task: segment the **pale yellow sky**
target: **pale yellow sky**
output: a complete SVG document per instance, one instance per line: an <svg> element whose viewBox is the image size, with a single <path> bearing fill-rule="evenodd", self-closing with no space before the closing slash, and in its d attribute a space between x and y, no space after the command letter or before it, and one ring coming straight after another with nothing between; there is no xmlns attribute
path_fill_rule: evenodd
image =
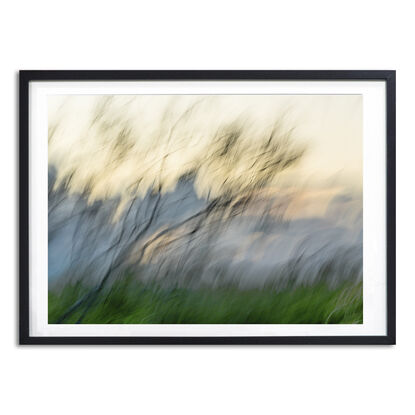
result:
<svg viewBox="0 0 415 415"><path fill-rule="evenodd" d="M106 97L84 95L80 96L49 96L49 130L53 132L49 144L49 163L57 166L60 178L76 170L72 191L81 190L88 180L94 177L94 188L92 197L108 197L128 194L133 183L140 177L139 192L143 193L153 184L156 176L160 178L160 167L163 169L162 179L165 190L172 189L180 175L190 167L201 167L196 186L199 194L206 195L208 191L219 192L224 174L236 182L246 180L242 171L244 166L260 144L259 140L270 132L276 120L282 120L282 133L294 128L292 135L293 143L306 146L306 152L299 163L282 174L275 186L300 187L311 193L331 193L330 188L362 193L362 97L358 95L281 95L149 96L114 96L106 106L101 106ZM246 156L240 167L218 172L203 167L203 158L209 151L209 145L220 127L236 120L245 126L244 137ZM124 132L129 137L123 150L114 162L113 138ZM103 109L103 117L97 117L100 105Z"/></svg>

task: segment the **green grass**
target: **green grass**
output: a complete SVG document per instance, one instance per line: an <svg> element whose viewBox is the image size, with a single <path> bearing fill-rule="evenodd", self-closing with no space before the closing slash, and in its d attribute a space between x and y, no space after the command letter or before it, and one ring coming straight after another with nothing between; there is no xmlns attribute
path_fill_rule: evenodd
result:
<svg viewBox="0 0 415 415"><path fill-rule="evenodd" d="M82 324L361 324L363 320L363 301L362 284L345 284L334 289L330 288L324 283L288 289L278 292L263 289L239 290L235 288L207 289L192 290L180 288L168 289L157 286L147 286L132 280L124 279L113 284L110 290L101 292L84 317ZM78 299L86 292L86 288L79 284L72 285L68 284L59 292L49 291L49 323L53 323ZM75 323L83 312L81 307L63 323Z"/></svg>

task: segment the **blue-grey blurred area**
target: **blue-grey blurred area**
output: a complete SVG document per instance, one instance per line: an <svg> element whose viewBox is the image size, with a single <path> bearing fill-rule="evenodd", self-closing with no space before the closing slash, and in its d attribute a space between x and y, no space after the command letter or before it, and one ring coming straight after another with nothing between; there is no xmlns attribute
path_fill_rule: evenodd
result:
<svg viewBox="0 0 415 415"><path fill-rule="evenodd" d="M242 287L257 286L275 280L275 284L286 283L290 277L298 283L313 282L329 271L329 282L336 284L346 279L358 280L362 278L362 200L353 195L337 195L330 200L324 216L291 219L284 216L291 203L286 196L279 200L278 194L266 201L262 195L250 200L251 205L233 213L230 206L222 212L214 212L214 206L210 217L201 215L213 201L198 197L194 189L192 176L180 178L174 190L158 196L150 190L143 196L131 200L116 221L114 216L120 201L116 199L98 200L89 205L85 195L76 193L68 195L62 187L50 192L49 201L49 278L51 282L67 278L81 278L91 282L96 281L110 269L113 263L118 263L113 272L130 269L140 268L140 278L147 280L153 279L173 283L185 282L187 276L192 273L192 284L219 284L233 281ZM50 166L49 173L49 182L52 189L56 170ZM157 208L156 218L150 224L151 214Z"/></svg>

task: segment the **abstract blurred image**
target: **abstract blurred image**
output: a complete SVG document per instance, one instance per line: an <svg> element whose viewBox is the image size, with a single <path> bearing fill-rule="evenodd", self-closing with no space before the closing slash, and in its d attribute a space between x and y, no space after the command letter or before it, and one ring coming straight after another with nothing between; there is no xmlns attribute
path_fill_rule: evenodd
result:
<svg viewBox="0 0 415 415"><path fill-rule="evenodd" d="M363 281L362 96L356 95L49 95L48 102L48 316L50 324L363 324Z"/></svg>

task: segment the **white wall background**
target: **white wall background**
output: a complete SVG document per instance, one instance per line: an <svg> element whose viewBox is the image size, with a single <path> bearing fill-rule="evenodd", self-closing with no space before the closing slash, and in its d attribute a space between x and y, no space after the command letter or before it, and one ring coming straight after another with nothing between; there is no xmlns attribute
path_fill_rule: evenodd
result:
<svg viewBox="0 0 415 415"><path fill-rule="evenodd" d="M414 216L413 163L415 148L414 121L415 74L413 14L410 1L279 1L127 1L9 1L0 5L0 117L1 127L0 176L3 201L1 205L0 373L0 412L4 414L118 414L131 413L154 414L250 414L255 413L310 414L407 414L413 411L413 372L415 368L415 313L413 303L415 284L413 257ZM17 167L17 69L398 69L397 117L398 129L398 264L397 268L398 284L398 345L393 347L32 347L17 347L17 241L16 230L17 212L16 189Z"/></svg>

